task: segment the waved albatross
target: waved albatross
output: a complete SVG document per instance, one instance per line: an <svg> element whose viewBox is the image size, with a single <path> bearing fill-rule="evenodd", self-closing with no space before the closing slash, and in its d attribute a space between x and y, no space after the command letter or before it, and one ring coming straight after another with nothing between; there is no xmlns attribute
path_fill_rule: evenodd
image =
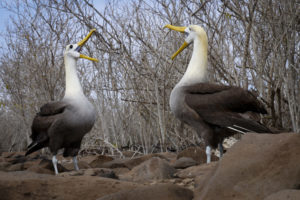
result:
<svg viewBox="0 0 300 200"><path fill-rule="evenodd" d="M48 146L53 156L52 160L55 172L55 174L58 174L57 164L57 160L56 156L59 149L64 148L63 157L72 156L75 170L79 170L76 157L80 149L81 142L84 135L92 129L96 118L96 113L93 105L88 100L84 94L77 74L76 68L77 58L84 58L89 60L98 62L98 60L79 53L82 47L88 40L96 29L93 29L84 39L76 44L71 44L67 46L64 52L65 74L65 79L66 83L65 94L61 101L51 102L44 105L40 108L40 112L37 113L33 121L31 128L32 132L31 136L32 142L28 147L26 154L27 155L40 149Z"/></svg>
<svg viewBox="0 0 300 200"><path fill-rule="evenodd" d="M180 27L166 24L165 28L188 34L182 46L172 55L172 60L184 49L193 42L193 51L191 59L183 76L173 89L170 96L170 104L171 110L178 119L194 128L199 136L204 140L206 147L207 163L211 162L211 148L215 148L219 145L221 157L223 153L223 148L222 143L224 139L237 133L255 132L260 133L272 133L268 128L256 121L243 117L242 113L249 111L262 114L266 114L267 112L262 104L257 100L256 96L249 91L239 87L208 83L207 80L207 54L208 42L207 35L203 28L197 25L191 25L187 27Z"/></svg>

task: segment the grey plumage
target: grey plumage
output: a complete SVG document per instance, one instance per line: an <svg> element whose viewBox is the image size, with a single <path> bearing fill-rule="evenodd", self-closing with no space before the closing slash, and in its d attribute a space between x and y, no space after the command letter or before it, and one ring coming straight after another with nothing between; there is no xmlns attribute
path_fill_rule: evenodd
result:
<svg viewBox="0 0 300 200"><path fill-rule="evenodd" d="M94 110L91 104L88 104L84 107L78 107L78 104L72 102L72 101L63 100L60 101L48 103L42 106L39 113L37 113L34 119L31 128L32 132L31 139L34 141L29 146L26 155L45 147L49 147L51 152L56 156L58 149L64 148L64 156L75 156L78 154L83 136L91 130L96 119L96 115Z"/></svg>
<svg viewBox="0 0 300 200"><path fill-rule="evenodd" d="M179 27L171 25L166 25L165 28L188 34L185 41L176 53L173 54L172 59L174 59L181 51L192 43L194 47L191 59L185 73L181 79L172 90L170 97L170 106L172 111L177 118L189 125L193 127L206 144L207 162L210 162L211 147L215 148L219 145L221 152L223 139L238 133L254 132L263 133L272 133L269 129L257 121L244 117L244 113L249 112L253 112L259 114L266 114L267 112L264 107L251 92L238 87L207 83L207 55L208 41L206 33L202 27L195 25L191 25L187 27Z"/></svg>
<svg viewBox="0 0 300 200"><path fill-rule="evenodd" d="M78 58L83 58L98 62L98 60L79 53L82 47L90 37L95 30L94 28L83 40L76 44L67 45L64 55L66 82L65 96L61 101L51 102L46 104L41 107L39 112L36 114L31 127L32 134L31 135L32 142L28 147L26 154L27 155L40 149L48 146L53 156L52 160L54 167L55 173L58 174L57 165L57 161L56 157L58 150L64 148L63 156L73 156L73 160L75 169L78 170L77 159L76 157L80 149L82 139L92 128L95 122L96 114L94 107L84 95L76 70L76 63Z"/></svg>
<svg viewBox="0 0 300 200"><path fill-rule="evenodd" d="M206 144L216 148L218 144L225 138L235 134L239 131L244 133L249 131L261 133L271 132L268 128L256 121L242 117L240 114L250 111L257 113L265 114L267 113L263 106L251 92L238 87L220 85L208 83L200 83L187 86L175 87L170 96L171 108L176 117L186 123L195 128L199 136L206 141Z"/></svg>

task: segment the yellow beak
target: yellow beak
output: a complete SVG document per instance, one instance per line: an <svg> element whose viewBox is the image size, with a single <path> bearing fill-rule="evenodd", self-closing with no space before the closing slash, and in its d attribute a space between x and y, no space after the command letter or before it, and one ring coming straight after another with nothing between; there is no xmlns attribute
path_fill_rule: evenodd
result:
<svg viewBox="0 0 300 200"><path fill-rule="evenodd" d="M94 31L95 33L96 29L92 29L84 39L77 43L78 46L82 46L86 43L93 33Z"/></svg>
<svg viewBox="0 0 300 200"><path fill-rule="evenodd" d="M89 39L93 33L94 31L95 33L96 29L92 29L84 39L77 43L78 46L82 47ZM80 53L80 58L82 58L97 62L99 61L98 59L94 58L92 58L88 56L81 54Z"/></svg>
<svg viewBox="0 0 300 200"><path fill-rule="evenodd" d="M169 29L177 31L183 33L186 31L184 30L188 27L183 27L175 26L168 24L169 25L165 25L164 28L169 28ZM171 58L172 60L180 53L188 46L188 43L186 42L184 42L180 48L173 54Z"/></svg>
<svg viewBox="0 0 300 200"><path fill-rule="evenodd" d="M99 62L99 60L95 58L90 57L83 54L79 54L81 55L78 57L82 58L87 59L92 61Z"/></svg>
<svg viewBox="0 0 300 200"><path fill-rule="evenodd" d="M183 27L175 26L168 24L163 27L165 28L169 28L169 29L177 31L183 33L186 31L184 30L188 27Z"/></svg>
<svg viewBox="0 0 300 200"><path fill-rule="evenodd" d="M184 41L184 42L180 48L173 54L171 58L172 60L180 53L188 46L188 43Z"/></svg>

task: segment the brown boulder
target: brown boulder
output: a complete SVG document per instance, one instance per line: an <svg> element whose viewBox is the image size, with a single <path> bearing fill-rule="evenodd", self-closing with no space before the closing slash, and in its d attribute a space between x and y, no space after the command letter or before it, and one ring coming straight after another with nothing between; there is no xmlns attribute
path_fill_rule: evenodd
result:
<svg viewBox="0 0 300 200"><path fill-rule="evenodd" d="M175 168L171 167L168 163L168 162L162 159L157 157L154 157L133 168L132 170L125 174L119 176L120 179L133 181L142 182L140 181L158 180L171 178L176 171Z"/></svg>
<svg viewBox="0 0 300 200"><path fill-rule="evenodd" d="M200 181L195 193L196 197L195 200L218 199L228 200L247 199L251 199L262 200L272 194L285 189L299 189L300 177L300 134L294 134L290 133L282 134L260 134L250 133L243 136L241 140L234 145L224 156L218 163L217 167L208 174L205 179Z"/></svg>
<svg viewBox="0 0 300 200"><path fill-rule="evenodd" d="M111 169L116 168L127 168L127 167L125 163L127 161L126 157L125 159L117 159L110 161L104 163L96 167L99 168L113 168Z"/></svg>
<svg viewBox="0 0 300 200"><path fill-rule="evenodd" d="M132 169L136 166L137 166L146 161L150 159L155 155L151 154L147 154L149 155L145 155L136 157L130 159L126 159L124 163L125 165L128 169Z"/></svg>
<svg viewBox="0 0 300 200"><path fill-rule="evenodd" d="M0 171L9 171L7 170L11 165L11 163L4 161L2 162L0 162Z"/></svg>
<svg viewBox="0 0 300 200"><path fill-rule="evenodd" d="M14 164L23 163L27 161L27 156L26 158L23 154L22 156L22 152L3 152L5 153L3 158L3 160L9 162L14 165Z"/></svg>
<svg viewBox="0 0 300 200"><path fill-rule="evenodd" d="M265 198L264 200L299 200L300 198L300 190L294 190L288 189L290 190L282 190L271 195Z"/></svg>
<svg viewBox="0 0 300 200"><path fill-rule="evenodd" d="M121 175L122 174L128 173L130 170L127 168L114 168L112 169L116 175L117 176Z"/></svg>
<svg viewBox="0 0 300 200"><path fill-rule="evenodd" d="M24 163L16 163L18 164L11 165L5 170L7 171L23 171L24 169Z"/></svg>
<svg viewBox="0 0 300 200"><path fill-rule="evenodd" d="M118 178L115 173L112 169L104 168L92 168L88 169L81 169L77 171L75 170L67 172L60 173L56 176L64 177L73 176L96 176L100 177L116 179Z"/></svg>
<svg viewBox="0 0 300 200"><path fill-rule="evenodd" d="M82 161L85 162L90 165L94 160L98 159L98 156L100 155L86 155L84 156L79 156L77 157L78 161Z"/></svg>
<svg viewBox="0 0 300 200"><path fill-rule="evenodd" d="M27 156L25 156L25 153L27 152L3 152L1 157L2 159L2 161L6 161L11 163L12 164L23 163L27 161L36 159L41 157L40 153L39 152L35 152Z"/></svg>
<svg viewBox="0 0 300 200"><path fill-rule="evenodd" d="M102 155L99 155L89 163L88 161L88 164L93 168L99 168L103 167L103 164L114 160L113 158L108 156ZM92 158L89 157L87 158L83 158L79 160L90 159Z"/></svg>
<svg viewBox="0 0 300 200"><path fill-rule="evenodd" d="M86 169L91 168L88 163L87 163L84 161L79 160L78 163L79 170L80 169ZM75 170L74 167L74 163L72 162L67 162L69 163L64 163L62 164L66 169L72 171L70 170Z"/></svg>
<svg viewBox="0 0 300 200"><path fill-rule="evenodd" d="M185 169L180 170L174 174L176 175L174 176L181 178L202 178L211 171L214 170L217 165L217 162L212 162L208 164L205 164L189 167Z"/></svg>
<svg viewBox="0 0 300 200"><path fill-rule="evenodd" d="M120 181L113 179L103 178L96 176L69 176L63 177L43 174L39 174L26 171L12 172L0 172L0 194L1 200L47 200L51 199L62 200L94 200L101 197L124 190L130 190L136 188L138 185L134 183Z"/></svg>
<svg viewBox="0 0 300 200"><path fill-rule="evenodd" d="M120 191L120 192L113 194L97 199L98 200L151 200L192 200L193 196L193 192L191 190L178 186L170 184L156 184L158 185L146 186L137 188L133 190Z"/></svg>
<svg viewBox="0 0 300 200"><path fill-rule="evenodd" d="M124 163L128 169L132 169L137 166L146 161L154 157L158 157L167 161L171 160L169 159L175 159L174 154L170 153L159 153L155 154L149 154L137 157L130 159L126 159Z"/></svg>
<svg viewBox="0 0 300 200"><path fill-rule="evenodd" d="M126 168L130 169L130 170L144 162L154 157L159 157L168 161L172 158L174 159L176 156L176 155L169 153L161 153L159 154L149 154L141 156L138 156L133 158L115 159L112 158L107 156L100 156L96 159L90 163L90 166L94 168Z"/></svg>
<svg viewBox="0 0 300 200"><path fill-rule="evenodd" d="M54 175L55 174L53 164L51 160L47 159L40 159L42 160L31 161L33 162L28 162L24 163L24 166L28 166L25 169L32 172L44 174L50 174ZM65 172L70 170L67 169L62 165L58 163L57 166L59 174L60 173ZM51 172L53 173L50 173Z"/></svg>
<svg viewBox="0 0 300 200"><path fill-rule="evenodd" d="M154 157L159 157L163 159L167 159L163 156L158 154L147 154L149 155L145 155L137 157L131 158L117 159L106 162L104 162L100 164L96 165L92 165L92 167L105 168L125 168L132 169L137 166L146 161Z"/></svg>
<svg viewBox="0 0 300 200"><path fill-rule="evenodd" d="M43 166L38 165L34 165L30 167L26 170L28 171L40 174L46 174L53 175L55 174L54 171L43 167Z"/></svg>
<svg viewBox="0 0 300 200"><path fill-rule="evenodd" d="M25 152L2 152L1 157L6 158L12 158L20 156L24 156L25 154Z"/></svg>
<svg viewBox="0 0 300 200"><path fill-rule="evenodd" d="M9 158L10 160L9 162L5 161L0 163L0 170L5 171L21 171L25 170L30 169L30 171L35 171L38 173L44 173L42 168L47 168L45 172L48 174L50 170L51 172L50 165L51 161L46 159L38 159L28 158L24 156L22 156L18 157ZM62 168L61 168L60 164L58 164L59 169L62 170L64 169ZM15 154L10 154L13 155Z"/></svg>
<svg viewBox="0 0 300 200"><path fill-rule="evenodd" d="M160 152L162 153L158 153L154 154L158 156L157 157L163 158L172 163L173 162L175 162L177 158L177 154L172 152Z"/></svg>
<svg viewBox="0 0 300 200"><path fill-rule="evenodd" d="M172 166L177 169L182 169L197 165L197 162L193 159L189 157L182 157L180 158L174 162L174 164Z"/></svg>
<svg viewBox="0 0 300 200"><path fill-rule="evenodd" d="M138 152L130 151L123 151L122 154L125 158L132 158L137 156L141 153Z"/></svg>
<svg viewBox="0 0 300 200"><path fill-rule="evenodd" d="M93 176L96 176L108 178L116 179L118 178L115 173L112 169L100 168L93 168L95 169L91 169L87 170L93 172L89 175Z"/></svg>

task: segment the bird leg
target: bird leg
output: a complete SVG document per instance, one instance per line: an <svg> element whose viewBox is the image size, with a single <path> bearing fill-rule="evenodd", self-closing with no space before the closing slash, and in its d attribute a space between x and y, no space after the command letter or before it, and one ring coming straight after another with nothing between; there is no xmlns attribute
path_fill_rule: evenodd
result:
<svg viewBox="0 0 300 200"><path fill-rule="evenodd" d="M210 163L211 161L211 148L208 144L208 146L206 146L206 151L207 159L207 163Z"/></svg>
<svg viewBox="0 0 300 200"><path fill-rule="evenodd" d="M58 173L57 164L58 162L56 156L57 155L53 155L52 159L53 167L54 165L55 175L59 174Z"/></svg>
<svg viewBox="0 0 300 200"><path fill-rule="evenodd" d="M220 142L218 145L220 154L220 159L223 155L224 150L223 147L222 143L224 142Z"/></svg>
<svg viewBox="0 0 300 200"><path fill-rule="evenodd" d="M77 170L78 172L79 168L78 165L77 156L74 156L73 158L73 162L75 170Z"/></svg>

